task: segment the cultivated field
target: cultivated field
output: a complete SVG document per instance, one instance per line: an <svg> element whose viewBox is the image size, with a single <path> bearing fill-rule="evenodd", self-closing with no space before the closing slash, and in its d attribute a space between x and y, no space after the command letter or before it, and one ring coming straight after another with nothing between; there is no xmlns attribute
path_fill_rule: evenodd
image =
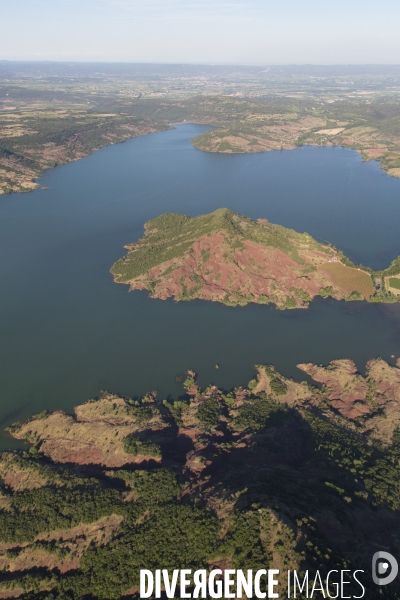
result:
<svg viewBox="0 0 400 600"><path fill-rule="evenodd" d="M339 262L332 263L326 263L320 266L319 269L328 274L334 285L340 287L344 292L349 293L356 292L360 293L363 297L367 298L374 293L374 288L371 276L364 271L354 268L348 267Z"/></svg>
<svg viewBox="0 0 400 600"><path fill-rule="evenodd" d="M385 284L386 290L393 293L399 295L400 293L400 277L394 276L396 277L386 277L385 280Z"/></svg>

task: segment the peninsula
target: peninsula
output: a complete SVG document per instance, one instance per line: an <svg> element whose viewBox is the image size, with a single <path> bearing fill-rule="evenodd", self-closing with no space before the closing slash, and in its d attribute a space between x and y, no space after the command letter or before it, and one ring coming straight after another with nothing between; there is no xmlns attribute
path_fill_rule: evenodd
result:
<svg viewBox="0 0 400 600"><path fill-rule="evenodd" d="M148 289L152 297L163 299L173 297L177 300L201 299L221 302L231 306L244 305L251 302L262 304L274 303L278 309L305 308L317 296L348 300L397 301L397 294L383 289L387 276L391 275L392 289L396 291L393 282L400 270L396 260L387 271L378 274L366 267L357 267L332 245L320 243L306 233L300 233L282 226L269 223L265 218L254 221L224 208L209 214L196 217L174 214L166 214L147 222L145 226L145 236L137 242L127 247L127 255L115 263L111 269L115 282L128 284L131 289Z"/></svg>
<svg viewBox="0 0 400 600"><path fill-rule="evenodd" d="M325 578L329 569L364 569L364 585L368 587L370 560L377 547L397 547L399 536L400 487L397 466L400 459L400 368L381 359L369 360L363 377L350 359L341 359L324 366L308 363L297 366L310 377L310 383L285 378L272 365L256 365L256 376L245 386L223 391L213 384L202 390L193 371L188 371L181 399L160 400L154 390L141 398L131 399L108 393L75 408L73 416L60 411L44 412L9 428L10 434L31 444L26 450L0 453L0 598L20 598L24 600L138 598L139 569L176 568L206 569L265 568L309 570L310 576L320 569ZM391 598L400 598L400 584L395 582L391 588ZM380 599L379 590L368 588L368 599Z"/></svg>

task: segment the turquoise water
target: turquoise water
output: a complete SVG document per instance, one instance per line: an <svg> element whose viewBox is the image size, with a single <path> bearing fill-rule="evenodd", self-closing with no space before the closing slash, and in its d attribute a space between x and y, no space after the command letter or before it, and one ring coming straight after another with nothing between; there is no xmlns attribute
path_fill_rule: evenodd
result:
<svg viewBox="0 0 400 600"><path fill-rule="evenodd" d="M308 360L324 363L335 358L352 357L362 371L367 360L378 355L389 360L400 355L400 306L382 306L317 299L308 310L278 311L271 307L251 305L239 309L200 301L180 303L150 299L145 292L128 292L128 287L114 284L108 271L115 260L124 254L124 245L141 237L145 221L167 211L198 215L224 206L253 218L262 217L333 242L354 260L377 268L385 266L400 253L400 181L386 176L375 162L363 163L358 153L340 148L303 147L296 150L253 155L219 155L203 153L191 147L190 138L204 131L207 127L185 124L171 131L153 134L100 150L88 158L46 172L39 182L50 189L0 197L0 420L2 426L48 407L69 409L105 389L132 396L157 388L161 397L181 395L182 389L174 377L188 368L198 370L201 384L212 382L227 388L247 382L253 375L253 364L263 362L274 363L284 374L300 380L305 377L294 365ZM8 437L2 437L3 447L12 445Z"/></svg>

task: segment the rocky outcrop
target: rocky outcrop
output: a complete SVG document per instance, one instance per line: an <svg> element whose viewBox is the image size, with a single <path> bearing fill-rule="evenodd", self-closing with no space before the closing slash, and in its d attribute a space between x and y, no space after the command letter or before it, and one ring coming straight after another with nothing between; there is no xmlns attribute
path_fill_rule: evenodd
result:
<svg viewBox="0 0 400 600"><path fill-rule="evenodd" d="M155 431L168 427L162 415L162 410L154 401L136 405L121 397L107 394L97 401L91 401L75 408L75 415L68 415L61 411L55 411L48 415L43 415L12 427L14 437L27 440L34 444L40 452L58 463L71 463L81 465L100 465L108 467L120 467L124 465L159 459L145 453L131 454L125 451L125 439L133 435L141 437L148 428Z"/></svg>
<svg viewBox="0 0 400 600"><path fill-rule="evenodd" d="M368 383L361 375L357 374L357 368L353 361L345 359L331 361L328 367L317 366L310 363L297 365L302 370L312 377L313 380L323 385L324 396L333 408L337 409L341 415L349 419L354 419L360 416L370 413L370 408L366 399L368 391Z"/></svg>

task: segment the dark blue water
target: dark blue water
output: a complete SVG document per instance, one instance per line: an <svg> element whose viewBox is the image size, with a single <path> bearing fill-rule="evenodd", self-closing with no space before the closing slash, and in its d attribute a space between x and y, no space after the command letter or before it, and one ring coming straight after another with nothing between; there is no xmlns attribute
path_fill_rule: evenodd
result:
<svg viewBox="0 0 400 600"><path fill-rule="evenodd" d="M252 305L239 309L206 302L179 303L149 299L144 292L128 293L128 287L114 284L108 271L115 260L124 254L123 245L142 237L144 222L166 211L198 215L224 206L253 218L262 217L330 241L356 261L378 268L385 266L400 253L400 181L386 176L375 162L363 163L356 152L339 148L304 147L296 150L253 155L222 155L202 153L191 146L190 139L207 128L188 124L174 130L139 138L101 150L86 159L46 172L40 183L50 189L0 198L0 421L5 424L48 407L69 409L105 389L128 395L139 395L156 388L162 397L183 393L174 376L191 367L199 372L202 384L213 382L227 388L247 382L253 375L253 364L263 362L273 363L286 375L303 378L294 365L308 360L324 363L335 358L352 357L362 369L368 359L379 355L387 359L400 355L400 307L316 300L308 310L278 311L271 307Z"/></svg>

